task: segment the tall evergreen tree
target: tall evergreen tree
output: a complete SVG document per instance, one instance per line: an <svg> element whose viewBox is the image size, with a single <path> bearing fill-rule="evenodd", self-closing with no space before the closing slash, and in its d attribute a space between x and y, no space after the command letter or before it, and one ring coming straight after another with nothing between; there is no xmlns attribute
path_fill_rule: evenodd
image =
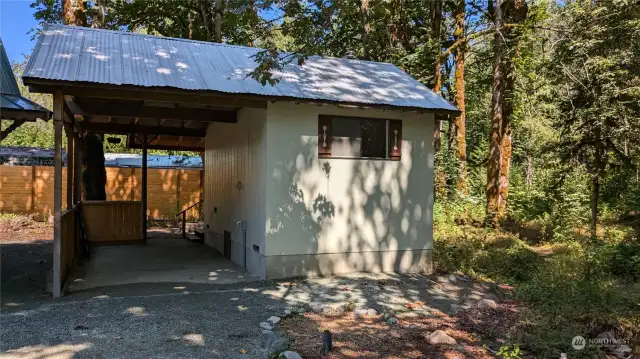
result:
<svg viewBox="0 0 640 359"><path fill-rule="evenodd" d="M630 138L640 138L640 40L640 5L636 2L597 2L581 0L570 3L561 10L561 22L551 67L560 76L554 77L556 93L561 102L562 115L557 119L556 126L561 132L560 143L556 149L559 156L567 166L566 172L577 164L584 166L591 177L591 236L596 237L599 210L598 206L602 182L606 175L617 167L623 166L628 167L637 165L626 147Z"/></svg>

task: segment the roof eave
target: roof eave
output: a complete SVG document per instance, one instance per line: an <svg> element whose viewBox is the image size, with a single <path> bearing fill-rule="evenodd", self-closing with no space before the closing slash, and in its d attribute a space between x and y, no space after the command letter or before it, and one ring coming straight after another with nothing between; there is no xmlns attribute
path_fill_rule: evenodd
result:
<svg viewBox="0 0 640 359"><path fill-rule="evenodd" d="M141 94L146 93L155 93L162 92L166 94L187 95L213 97L224 99L234 98L255 101L273 102L280 101L316 104L320 105L325 104L341 106L376 109L439 114L457 116L461 113L458 109L454 110L439 108L430 108L368 103L303 98L287 96L283 96L261 95L249 93L231 93L212 90L189 90L172 87L150 87L130 85L116 85L97 83L45 79L27 76L23 76L22 79L24 84L29 87L32 92L41 93L53 93L57 91L67 92L67 94L85 94L86 89L97 89L109 91L135 91Z"/></svg>

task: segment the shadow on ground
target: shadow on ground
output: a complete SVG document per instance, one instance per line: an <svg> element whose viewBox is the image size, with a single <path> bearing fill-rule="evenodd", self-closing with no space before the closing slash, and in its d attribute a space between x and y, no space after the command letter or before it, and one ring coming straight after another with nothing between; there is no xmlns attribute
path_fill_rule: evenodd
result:
<svg viewBox="0 0 640 359"><path fill-rule="evenodd" d="M53 242L50 240L30 240L32 241L9 242L1 242L0 247L1 269L1 291L0 302L3 307L14 305L22 302L49 298L49 294L47 288L47 279L52 267L52 258Z"/></svg>

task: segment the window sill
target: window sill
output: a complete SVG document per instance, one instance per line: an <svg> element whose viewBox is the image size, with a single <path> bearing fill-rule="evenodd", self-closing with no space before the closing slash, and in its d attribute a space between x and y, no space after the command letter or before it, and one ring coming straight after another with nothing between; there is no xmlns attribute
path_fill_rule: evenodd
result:
<svg viewBox="0 0 640 359"><path fill-rule="evenodd" d="M392 161L392 159L383 157L358 157L338 156L333 156L329 157L318 157L321 159L330 159L351 160L371 160L388 161Z"/></svg>

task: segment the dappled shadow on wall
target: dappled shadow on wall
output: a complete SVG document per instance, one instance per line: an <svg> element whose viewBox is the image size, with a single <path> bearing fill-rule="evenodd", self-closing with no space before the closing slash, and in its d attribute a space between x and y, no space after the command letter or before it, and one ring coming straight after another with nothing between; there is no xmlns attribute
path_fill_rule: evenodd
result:
<svg viewBox="0 0 640 359"><path fill-rule="evenodd" d="M422 249L431 248L430 209L428 205L431 192L429 185L428 151L424 141L405 141L403 148L405 158L401 161L342 159L323 160L317 159L317 137L313 134L305 134L299 140L282 144L281 153L294 155L277 160L267 173L274 192L269 194L281 200L277 207L268 209L267 245L286 246L296 245L296 254L327 254L322 256L305 255L302 263L279 263L277 269L282 276L304 273L310 275L327 275L351 271L366 271L383 272L416 271L430 262L430 254ZM279 193L287 185L288 191ZM284 239L295 242L284 244ZM414 166L415 162L425 164L420 166ZM287 252L276 253L271 254L292 254Z"/></svg>

